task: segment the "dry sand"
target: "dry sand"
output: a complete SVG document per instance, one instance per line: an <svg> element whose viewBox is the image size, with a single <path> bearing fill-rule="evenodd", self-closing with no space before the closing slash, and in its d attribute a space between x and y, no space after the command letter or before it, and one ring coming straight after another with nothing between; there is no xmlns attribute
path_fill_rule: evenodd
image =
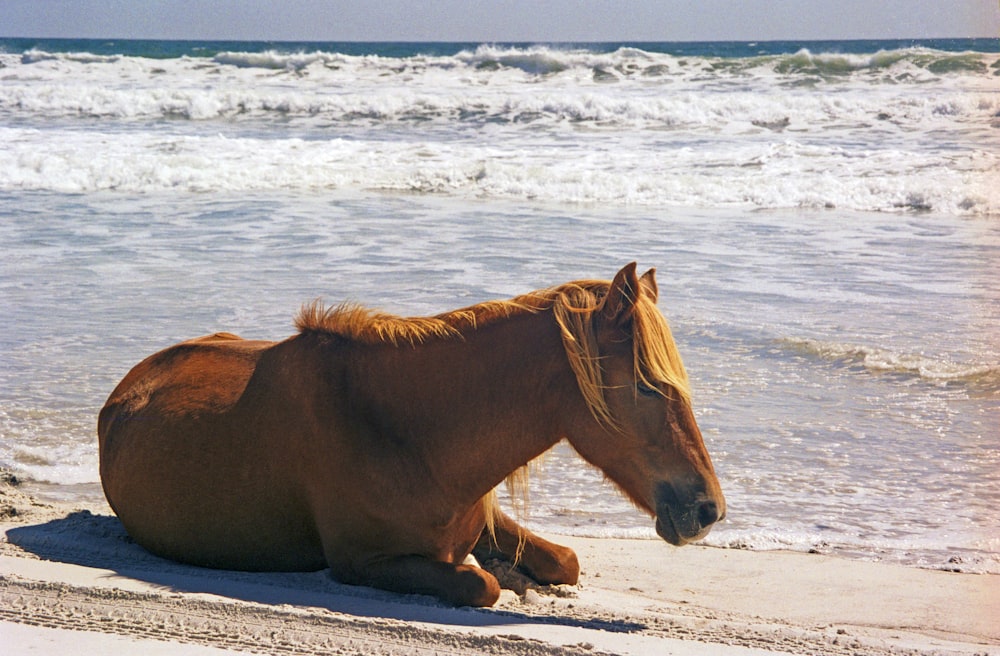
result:
<svg viewBox="0 0 1000 656"><path fill-rule="evenodd" d="M925 570L798 553L758 552L692 547L677 549L653 540L603 540L555 537L577 549L583 568L580 586L508 591L493 609L454 609L426 597L398 595L338 584L323 572L294 574L251 574L188 567L154 557L132 543L106 507L72 508L38 503L15 486L0 484L0 652L8 656L31 654L160 654L200 656L214 654L478 654L549 655L571 654L692 655L715 654L1000 654L1000 577Z"/></svg>

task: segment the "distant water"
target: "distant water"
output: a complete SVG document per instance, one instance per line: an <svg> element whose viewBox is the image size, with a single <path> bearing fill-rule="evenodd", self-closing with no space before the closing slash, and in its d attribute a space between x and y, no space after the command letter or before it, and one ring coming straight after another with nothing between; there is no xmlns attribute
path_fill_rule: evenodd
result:
<svg viewBox="0 0 1000 656"><path fill-rule="evenodd" d="M918 48L953 53L971 52L1000 53L1000 39L896 39L874 40L800 41L629 42L569 43L551 43L407 42L239 41L0 38L0 48L4 52L17 54L34 51L166 59L184 57L211 58L223 53L325 53L356 57L373 56L396 59L420 57L449 57L476 50L484 46L508 50L536 50L545 49L564 52L588 52L596 54L610 54L626 49L640 50L648 53L684 57L743 59L765 56L794 54L804 50L835 55L855 54L862 55L890 51L904 51Z"/></svg>
<svg viewBox="0 0 1000 656"><path fill-rule="evenodd" d="M730 504L730 516L706 541L717 546L811 550L932 567L1000 572L1000 218L1000 40L891 42L638 44L326 44L0 39L0 426L0 465L12 467L47 494L64 498L99 497L95 416L116 382L142 357L177 340L221 329L273 340L287 336L299 305L316 297L356 300L402 314L426 314L585 277L609 277L628 260L658 267L662 299L694 382L696 411ZM532 521L545 530L586 535L654 536L650 523L561 445L532 485Z"/></svg>

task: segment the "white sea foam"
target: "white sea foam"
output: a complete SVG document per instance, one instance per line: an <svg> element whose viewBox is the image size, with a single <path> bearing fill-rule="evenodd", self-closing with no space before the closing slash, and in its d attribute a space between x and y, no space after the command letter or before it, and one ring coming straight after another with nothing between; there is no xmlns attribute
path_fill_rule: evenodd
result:
<svg viewBox="0 0 1000 656"><path fill-rule="evenodd" d="M678 69L676 81L629 75L631 58L583 53L576 58L551 50L488 53L478 52L434 62L327 54L223 53L209 61L186 58L165 61L113 56L31 53L19 59L4 54L6 74L0 89L0 112L30 112L36 116L97 116L152 119L178 116L199 120L254 115L266 118L317 117L332 121L372 118L388 121L408 120L569 121L640 127L712 127L763 125L807 132L837 126L846 129L861 123L868 127L931 129L957 122L990 122L999 108L995 90L975 76L888 87L848 78L824 92L777 85L773 73L742 72L737 86L712 87L733 73L707 65L682 67L670 56L656 66ZM178 112L178 108L203 96L217 105L216 113ZM593 80L596 69L622 82L613 86ZM524 69L552 69L560 74L538 77ZM484 62L495 62L497 67L483 67Z"/></svg>
<svg viewBox="0 0 1000 656"><path fill-rule="evenodd" d="M921 353L905 353L872 346L802 338L788 338L780 341L792 349L830 361L849 365L858 364L871 371L910 375L932 381L962 381L971 383L1000 384L1000 363L956 362L946 358L932 356Z"/></svg>
<svg viewBox="0 0 1000 656"><path fill-rule="evenodd" d="M471 198L524 199L564 202L761 208L812 207L889 211L933 209L958 214L1000 212L1000 187L990 183L1000 155L910 155L896 149L864 154L787 139L777 142L714 143L671 150L621 148L616 154L598 152L604 140L583 138L573 148L556 142L529 144L527 135L512 135L501 144L485 137L481 142L392 141L355 139L274 139L248 136L151 134L147 132L125 132L110 140L103 133L78 130L0 128L6 147L0 154L0 189L81 192L108 190L147 192L167 190L198 191L313 191L329 189L373 189L445 194Z"/></svg>
<svg viewBox="0 0 1000 656"><path fill-rule="evenodd" d="M20 56L1 54L0 110L5 148L0 154L0 190L242 191L352 189L405 190L467 197L672 206L774 208L817 207L883 211L927 210L980 215L1000 213L999 92L985 84L992 56L907 51L863 57L799 54L734 60L672 57L628 48L605 54L538 47L525 49L484 46L452 57L353 57L335 53L220 53L211 59L184 57L166 60L32 51ZM921 72L887 85L878 81L901 66Z"/></svg>

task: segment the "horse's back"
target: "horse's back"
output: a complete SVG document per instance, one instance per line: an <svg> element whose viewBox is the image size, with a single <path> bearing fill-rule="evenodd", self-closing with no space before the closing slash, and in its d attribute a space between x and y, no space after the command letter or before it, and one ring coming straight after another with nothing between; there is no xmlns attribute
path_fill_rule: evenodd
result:
<svg viewBox="0 0 1000 656"><path fill-rule="evenodd" d="M309 545L304 555L292 548L280 556L288 539L308 544L311 531L284 487L281 446L264 443L255 427L252 404L240 403L261 359L274 346L274 342L245 340L226 332L181 342L147 358L134 367L112 393L101 412L98 425L101 477L107 499L133 537L141 544L162 555L199 564L240 569L302 569L304 565L322 566Z"/></svg>

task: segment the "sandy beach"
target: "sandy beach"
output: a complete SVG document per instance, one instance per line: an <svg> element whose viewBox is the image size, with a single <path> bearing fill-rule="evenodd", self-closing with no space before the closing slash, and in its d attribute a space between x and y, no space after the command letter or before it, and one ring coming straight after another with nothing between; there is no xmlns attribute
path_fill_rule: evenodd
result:
<svg viewBox="0 0 1000 656"><path fill-rule="evenodd" d="M996 576L933 571L808 554L730 550L701 547L673 548L654 540L555 538L576 548L584 570L578 587L526 588L517 576L508 577L511 587L493 609L448 608L427 597L398 595L335 583L323 572L292 574L251 574L188 567L156 558L131 542L107 507L64 506L39 502L8 479L0 489L0 641L7 656L42 653L199 655L204 654L630 654L1000 654L1000 590Z"/></svg>

